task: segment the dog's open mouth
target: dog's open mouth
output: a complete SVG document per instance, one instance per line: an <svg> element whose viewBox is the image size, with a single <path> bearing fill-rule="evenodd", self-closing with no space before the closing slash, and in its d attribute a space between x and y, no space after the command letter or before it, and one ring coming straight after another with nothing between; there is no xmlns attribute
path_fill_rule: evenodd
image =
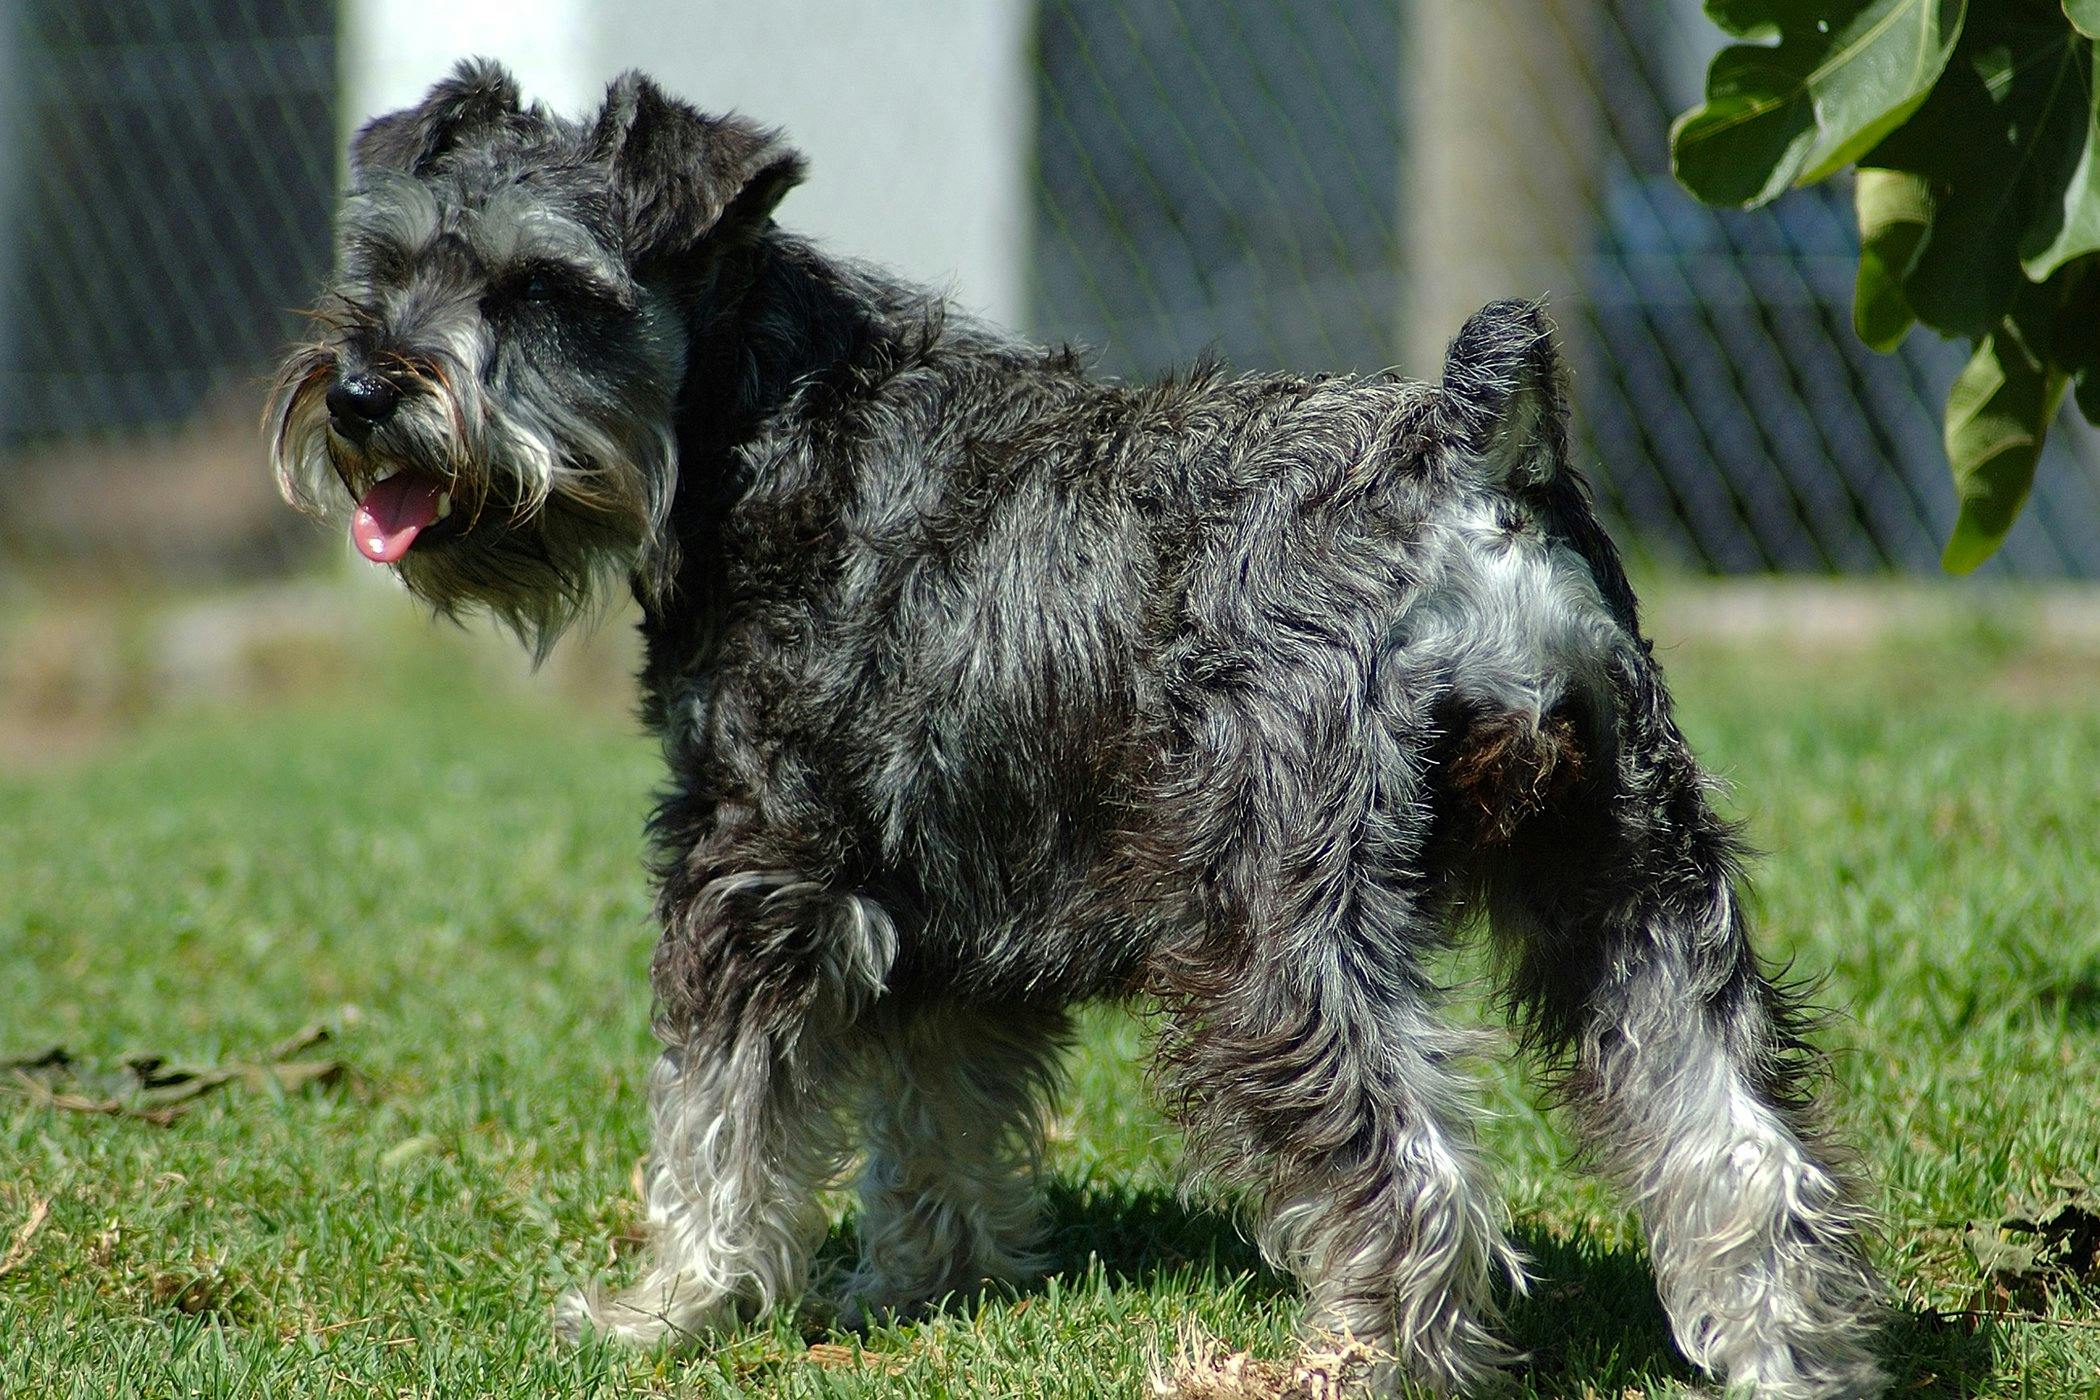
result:
<svg viewBox="0 0 2100 1400"><path fill-rule="evenodd" d="M401 469L381 478L361 497L352 515L351 532L354 545L365 558L380 563L393 563L402 558L421 535L448 519L453 506L447 483L416 469Z"/></svg>

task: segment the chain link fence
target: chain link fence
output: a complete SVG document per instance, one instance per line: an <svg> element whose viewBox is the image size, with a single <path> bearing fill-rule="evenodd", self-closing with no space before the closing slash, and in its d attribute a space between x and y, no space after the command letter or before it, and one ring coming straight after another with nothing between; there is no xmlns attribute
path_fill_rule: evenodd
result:
<svg viewBox="0 0 2100 1400"><path fill-rule="evenodd" d="M328 253L335 172L335 7L315 0L183 0L182 4L14 0L0 24L9 24L0 92L0 463L9 480L0 505L0 542L44 558L82 558L148 575L269 570L293 563L306 539L273 503L253 443L262 376L296 327L287 309L308 303Z"/></svg>
<svg viewBox="0 0 2100 1400"><path fill-rule="evenodd" d="M1580 439L1603 502L1636 549L1678 567L1734 572L1931 570L1955 508L1939 445L1939 407L1962 354L1920 332L1894 357L1872 355L1849 329L1854 233L1843 189L1803 190L1756 214L1705 210L1668 178L1667 125L1694 97L1718 36L1687 0L1037 0L1032 18L1033 127L1015 132L1033 174L1032 334L1095 346L1107 370L1151 374L1215 351L1242 368L1428 371L1465 298L1548 293L1570 347ZM339 147L338 6L331 0L15 0L0 68L0 544L29 559L220 575L296 567L315 542L272 498L254 439L262 378L325 270ZM2100 576L2100 446L2074 416L2052 436L2031 507L1991 571L2035 577Z"/></svg>
<svg viewBox="0 0 2100 1400"><path fill-rule="evenodd" d="M1579 436L1604 504L1638 546L1675 565L1720 571L1932 571L1956 508L1939 441L1940 406L1964 352L1919 331L1894 357L1869 352L1850 330L1850 297L1857 242L1846 188L1798 190L1763 212L1720 212L1699 205L1669 178L1667 133L1674 114L1693 104L1719 37L1692 0L1346 0L1314 7L1241 0L1046 0L1039 45L1039 330L1101 346L1112 369L1151 372L1213 347L1243 367L1435 370L1421 346L1455 330L1458 310L1437 288L1444 278L1484 296L1547 293L1571 346ZM2071 411L2051 437L2029 510L1989 571L2035 577L2100 576L2100 442ZM1549 229L1512 258L1452 240L1448 207L1464 200ZM1466 186L1469 177L1515 185L1506 198ZM1439 161L1456 175L1439 181L1421 172Z"/></svg>

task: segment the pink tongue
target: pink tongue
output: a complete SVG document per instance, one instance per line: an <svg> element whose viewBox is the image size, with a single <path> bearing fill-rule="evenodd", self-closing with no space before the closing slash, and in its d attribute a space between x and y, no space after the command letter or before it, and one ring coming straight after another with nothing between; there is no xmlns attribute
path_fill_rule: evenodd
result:
<svg viewBox="0 0 2100 1400"><path fill-rule="evenodd" d="M351 525L352 541L361 554L373 562L390 563L398 560L407 552L419 532L437 520L442 484L419 472L401 471L373 486L355 508Z"/></svg>

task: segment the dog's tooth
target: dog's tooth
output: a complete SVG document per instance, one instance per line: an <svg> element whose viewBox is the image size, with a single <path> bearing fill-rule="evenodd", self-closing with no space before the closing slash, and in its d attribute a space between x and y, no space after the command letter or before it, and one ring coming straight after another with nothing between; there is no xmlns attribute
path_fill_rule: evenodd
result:
<svg viewBox="0 0 2100 1400"><path fill-rule="evenodd" d="M399 473L402 468L396 467L386 469L376 476L373 482L374 487L383 483Z"/></svg>
<svg viewBox="0 0 2100 1400"><path fill-rule="evenodd" d="M435 518L441 520L447 518L451 512L452 506L452 499L449 491L440 492L437 500Z"/></svg>

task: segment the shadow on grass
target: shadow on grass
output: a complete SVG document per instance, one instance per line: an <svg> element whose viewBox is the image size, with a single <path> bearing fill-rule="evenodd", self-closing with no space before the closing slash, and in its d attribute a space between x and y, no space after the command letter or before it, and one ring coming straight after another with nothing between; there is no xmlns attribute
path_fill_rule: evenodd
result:
<svg viewBox="0 0 2100 1400"><path fill-rule="evenodd" d="M1045 1189L1049 1230L1044 1247L1055 1272L1068 1278L1083 1277L1095 1263L1115 1285L1148 1287L1178 1276L1207 1274L1221 1282L1244 1275L1248 1296L1266 1298L1291 1293L1294 1282L1269 1268L1226 1209L1184 1205L1175 1192L1158 1186L1135 1187L1096 1183L1084 1187L1054 1179Z"/></svg>
<svg viewBox="0 0 2100 1400"><path fill-rule="evenodd" d="M1245 1295L1263 1300L1288 1296L1296 1285L1267 1266L1226 1211L1186 1207L1173 1191L1158 1187L1129 1187L1101 1184L1082 1186L1054 1178L1045 1184L1046 1232L1039 1249L1050 1259L1046 1274L1018 1286L1004 1285L945 1298L938 1310L953 1316L974 1316L979 1310L1043 1292L1050 1278L1073 1285L1097 1270L1111 1289L1147 1291L1209 1284L1219 1287L1238 1279ZM842 1277L849 1271L857 1248L850 1223L834 1229L818 1257L818 1270Z"/></svg>
<svg viewBox="0 0 2100 1400"><path fill-rule="evenodd" d="M1602 1243L1585 1234L1561 1235L1519 1223L1512 1238L1531 1260L1532 1287L1528 1296L1508 1300L1503 1333L1530 1358L1519 1374L1536 1394L1616 1394L1625 1388L1696 1386L1701 1377L1676 1353L1643 1250ZM1295 1308L1295 1281L1269 1268L1226 1209L1187 1206L1169 1189L1053 1180L1047 1186L1049 1275L1019 1288L948 1298L941 1311L963 1317L1042 1291L1049 1276L1074 1284L1098 1269L1111 1288L1143 1290L1237 1283L1244 1297ZM1994 1373L1997 1346L1990 1323L1907 1309L1892 1313L1880 1346L1897 1394L1953 1397L1977 1394ZM853 1249L850 1229L835 1233L825 1253L845 1262Z"/></svg>
<svg viewBox="0 0 2100 1400"><path fill-rule="evenodd" d="M1893 1314L1884 1333L1882 1354L1894 1381L1891 1390L1896 1394L1941 1397L1967 1396L1982 1393L1996 1371L2003 1340L1994 1324L1986 1319L1905 1308Z"/></svg>
<svg viewBox="0 0 2100 1400"><path fill-rule="evenodd" d="M1506 1329L1516 1345L1532 1354L1527 1373L1542 1394L1597 1392L1612 1395L1621 1387L1669 1381L1694 1384L1699 1378L1674 1348L1644 1251L1624 1246L1604 1246L1586 1235L1559 1236L1519 1225L1514 1237L1532 1260L1533 1292L1510 1306ZM1980 1393L1996 1370L1996 1348L1990 1327L1924 1310L1902 1309L1889 1314L1878 1349L1892 1379L1891 1394L1954 1397Z"/></svg>
<svg viewBox="0 0 2100 1400"><path fill-rule="evenodd" d="M1693 1373L1676 1357L1643 1255L1631 1249L1605 1249L1583 1237L1562 1241L1539 1231L1518 1228L1514 1239L1533 1261L1536 1284L1530 1297L1511 1300L1504 1332L1532 1358L1524 1373L1542 1394L1580 1393L1586 1385L1612 1395L1625 1385L1667 1378L1690 1381ZM1095 1263L1115 1286L1146 1288L1183 1279L1212 1280L1219 1286L1238 1279L1246 1297L1295 1310L1295 1281L1269 1268L1226 1208L1186 1207L1171 1190L1054 1182L1048 1192L1052 1229L1049 1244L1057 1272L1068 1280L1083 1277Z"/></svg>
<svg viewBox="0 0 2100 1400"><path fill-rule="evenodd" d="M1529 1295L1509 1302L1504 1329L1511 1342L1530 1355L1523 1374L1545 1394L1582 1394L1585 1388L1616 1395L1622 1387L1672 1380L1691 1384L1696 1373L1676 1354L1644 1253L1629 1247L1604 1245L1584 1234L1561 1236L1519 1223L1512 1239L1531 1261L1532 1287Z"/></svg>

